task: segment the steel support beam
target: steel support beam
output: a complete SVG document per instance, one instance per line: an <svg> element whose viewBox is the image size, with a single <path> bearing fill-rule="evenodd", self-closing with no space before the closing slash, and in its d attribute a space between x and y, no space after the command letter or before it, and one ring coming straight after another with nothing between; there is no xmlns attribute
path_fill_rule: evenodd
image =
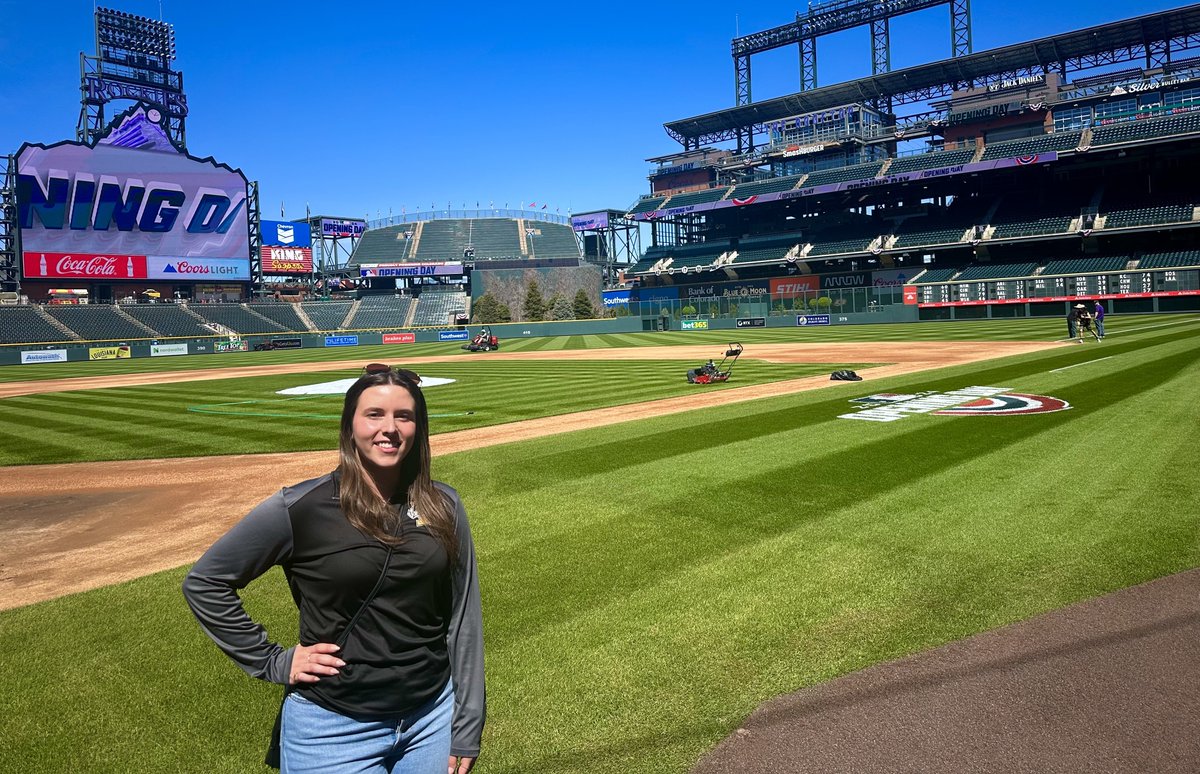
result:
<svg viewBox="0 0 1200 774"><path fill-rule="evenodd" d="M734 60L735 70L735 104L739 106L751 104L751 67L750 56L747 54L742 56L735 56Z"/></svg>
<svg viewBox="0 0 1200 774"><path fill-rule="evenodd" d="M17 169L15 156L9 155L4 158L4 167L0 176L0 291L20 293L20 272L21 260L17 214L16 183Z"/></svg>
<svg viewBox="0 0 1200 774"><path fill-rule="evenodd" d="M970 0L951 0L950 4L951 24L951 46L954 57L965 56L973 52L970 11Z"/></svg>
<svg viewBox="0 0 1200 774"><path fill-rule="evenodd" d="M872 74L877 75L891 71L890 54L890 30L888 17L871 19L872 65Z"/></svg>
<svg viewBox="0 0 1200 774"><path fill-rule="evenodd" d="M247 210L249 225L250 261L250 271L251 281L260 289L262 288L263 276L261 261L262 238L261 233L261 216L258 181L249 181L247 192Z"/></svg>
<svg viewBox="0 0 1200 774"><path fill-rule="evenodd" d="M800 40L799 44L800 54L800 91L808 91L817 89L817 62L816 37L807 37Z"/></svg>

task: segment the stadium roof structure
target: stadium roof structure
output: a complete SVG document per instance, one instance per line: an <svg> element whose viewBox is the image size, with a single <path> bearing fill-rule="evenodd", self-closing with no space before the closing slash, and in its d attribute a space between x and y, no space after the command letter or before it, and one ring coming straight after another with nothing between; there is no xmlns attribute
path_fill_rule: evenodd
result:
<svg viewBox="0 0 1200 774"><path fill-rule="evenodd" d="M868 103L888 100L900 104L931 100L958 90L1019 76L1054 72L1065 73L1144 58L1150 68L1168 63L1171 52L1200 46L1200 3L1183 7L909 68L879 74L663 124L668 134L686 148L698 148L701 144L732 139L747 132L761 131L764 123L853 103Z"/></svg>

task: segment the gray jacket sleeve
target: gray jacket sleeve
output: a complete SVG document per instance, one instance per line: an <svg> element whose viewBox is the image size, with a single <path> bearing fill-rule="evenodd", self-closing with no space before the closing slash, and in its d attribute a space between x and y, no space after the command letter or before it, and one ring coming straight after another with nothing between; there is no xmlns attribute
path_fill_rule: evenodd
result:
<svg viewBox="0 0 1200 774"><path fill-rule="evenodd" d="M478 757L486 713L482 617L475 552L469 525L462 501L454 490L446 487L456 507L456 527L458 542L458 561L453 578L453 608L448 633L448 645L455 696L455 705L452 723L451 755Z"/></svg>
<svg viewBox="0 0 1200 774"><path fill-rule="evenodd" d="M259 505L208 549L183 580L184 597L206 634L247 673L254 677L276 683L287 684L293 649L285 649L268 639L265 629L248 616L237 592L291 554L292 532L284 492L280 491Z"/></svg>

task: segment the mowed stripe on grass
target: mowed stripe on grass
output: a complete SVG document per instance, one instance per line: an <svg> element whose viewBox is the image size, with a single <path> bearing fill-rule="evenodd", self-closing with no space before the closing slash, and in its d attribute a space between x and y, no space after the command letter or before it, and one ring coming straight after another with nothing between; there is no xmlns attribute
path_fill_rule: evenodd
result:
<svg viewBox="0 0 1200 774"><path fill-rule="evenodd" d="M197 456L334 448L341 395L298 400L278 395L277 390L356 376L356 371L325 371L313 373L18 396L0 400L0 420L20 442L0 448L0 465ZM736 381L703 387L686 384L685 372L697 364L685 361L453 361L422 366L425 374L457 381L426 390L434 434L689 394L698 390L717 391L826 373L831 366L820 364L781 364L747 360L738 368Z"/></svg>
<svg viewBox="0 0 1200 774"><path fill-rule="evenodd" d="M501 351L533 351L561 349L695 345L712 345L716 356L730 340L752 343L919 341L1054 341L1063 337L1063 325L1059 319L1019 319L833 326L814 328L791 327L748 330L718 330L625 334L599 334L557 337L504 338ZM60 379L99 375L263 366L280 363L327 362L361 357L363 363L375 360L402 364L409 358L452 355L470 359L487 359L487 354L463 352L457 344L423 343L419 344L325 348L142 359L31 364L0 369L0 383L38 379ZM1109 333L1142 326L1161 317L1126 317L1109 319ZM1193 316L1171 316L1171 324L1198 319Z"/></svg>
<svg viewBox="0 0 1200 774"><path fill-rule="evenodd" d="M683 772L762 699L1095 595L1200 564L1196 470L1200 451L1191 437L1200 417L1191 389L1200 374L1200 334L1167 329L1104 342L1105 364L1054 372L1101 350L1075 348L677 415L437 458L435 474L459 487L470 509L481 562L491 704L480 772ZM277 689L249 681L203 638L178 597L179 570L0 615L0 651L8 662L0 770L183 771L247 770L259 759L278 697ZM1074 408L1061 413L1008 418L915 416L888 425L835 419L865 392L948 389L982 383L1068 399ZM285 644L294 638L295 612L280 575L274 573L246 589L247 604ZM88 727L88 743L55 729Z"/></svg>

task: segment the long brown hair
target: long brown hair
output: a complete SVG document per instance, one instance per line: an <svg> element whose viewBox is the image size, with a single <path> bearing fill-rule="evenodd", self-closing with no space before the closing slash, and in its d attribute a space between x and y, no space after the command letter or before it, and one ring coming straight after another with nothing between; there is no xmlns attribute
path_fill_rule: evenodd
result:
<svg viewBox="0 0 1200 774"><path fill-rule="evenodd" d="M362 532L387 544L397 545L403 542L402 523L408 516L387 500L396 493L388 492L376 494L353 439L353 421L362 392L372 387L392 385L404 388L414 398L416 430L413 446L407 452L400 465L400 480L396 491L406 491L407 506L415 510L426 527L446 552L452 568L457 560L456 518L448 498L433 485L430 473L431 453L429 436L427 404L417 383L405 375L390 370L364 374L347 390L340 423L338 473L340 505L349 522Z"/></svg>

